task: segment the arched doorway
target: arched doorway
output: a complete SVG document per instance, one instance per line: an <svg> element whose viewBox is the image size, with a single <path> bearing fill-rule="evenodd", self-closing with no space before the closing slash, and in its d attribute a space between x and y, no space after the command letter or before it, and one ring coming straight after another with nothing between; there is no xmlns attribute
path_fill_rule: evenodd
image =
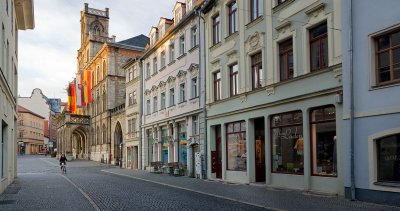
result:
<svg viewBox="0 0 400 211"><path fill-rule="evenodd" d="M88 155L88 140L87 129L83 126L79 126L72 131L72 156L76 159L87 159Z"/></svg>
<svg viewBox="0 0 400 211"><path fill-rule="evenodd" d="M114 133L114 152L115 164L121 166L122 164L122 146L123 140L121 124L118 122L117 122Z"/></svg>

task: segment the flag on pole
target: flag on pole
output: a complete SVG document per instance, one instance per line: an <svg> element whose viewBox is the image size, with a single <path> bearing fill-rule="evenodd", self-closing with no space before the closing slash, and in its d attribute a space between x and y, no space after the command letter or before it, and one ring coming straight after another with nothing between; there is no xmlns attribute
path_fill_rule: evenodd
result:
<svg viewBox="0 0 400 211"><path fill-rule="evenodd" d="M86 77L87 83L87 103L91 103L92 101L92 76L91 76L92 74L90 70L87 70L87 79Z"/></svg>
<svg viewBox="0 0 400 211"><path fill-rule="evenodd" d="M71 113L73 113L73 115L76 111L76 85L75 87L76 82L75 84L76 79L74 79L73 83L72 81L70 88L71 86Z"/></svg>
<svg viewBox="0 0 400 211"><path fill-rule="evenodd" d="M67 91L68 95L68 109L67 107L68 112L71 112L72 109L71 108L72 101L71 88L71 83L68 83Z"/></svg>
<svg viewBox="0 0 400 211"><path fill-rule="evenodd" d="M81 83L80 74L78 74L80 73L76 74L75 85L76 89L75 87L76 93L75 92L76 99L76 105L79 109L80 108L82 107L81 90Z"/></svg>
<svg viewBox="0 0 400 211"><path fill-rule="evenodd" d="M80 77L80 81L81 87L80 85L81 93L80 91L81 101L81 106L83 107L87 106L86 105L84 94L85 84L85 79L84 74L81 74Z"/></svg>

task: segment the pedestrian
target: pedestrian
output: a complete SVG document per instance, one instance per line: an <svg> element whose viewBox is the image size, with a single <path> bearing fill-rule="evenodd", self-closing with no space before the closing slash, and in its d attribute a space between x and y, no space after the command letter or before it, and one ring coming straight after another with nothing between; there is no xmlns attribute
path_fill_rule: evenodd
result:
<svg viewBox="0 0 400 211"><path fill-rule="evenodd" d="M59 160L60 162L60 167L62 163L66 164L66 161L68 161L66 157L65 158L65 154L62 154Z"/></svg>

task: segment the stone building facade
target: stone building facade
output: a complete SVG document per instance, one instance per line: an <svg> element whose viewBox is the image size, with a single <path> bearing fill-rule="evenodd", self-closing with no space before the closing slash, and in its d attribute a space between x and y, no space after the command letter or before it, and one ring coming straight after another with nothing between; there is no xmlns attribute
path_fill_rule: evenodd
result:
<svg viewBox="0 0 400 211"><path fill-rule="evenodd" d="M65 147L62 151L76 158L81 158L115 164L118 164L122 157L119 149L125 134L125 116L121 110L125 108L125 72L123 67L129 59L142 55L148 40L147 36L141 35L118 42L115 41L115 36L110 38L108 34L109 22L109 9L101 10L90 8L85 2L83 11L81 11L81 46L77 55L78 64L77 77L84 77L89 71L91 76L90 80L92 101L85 106L78 108L76 114L90 118L90 125L85 125L77 126L68 129L67 124L59 124L59 132L65 135L58 140L61 142L66 142Z"/></svg>
<svg viewBox="0 0 400 211"><path fill-rule="evenodd" d="M185 3L177 2L173 9L174 19L160 18L158 25L150 29L150 44L142 58L143 101L142 130L142 167L150 167L152 162L161 162L164 166L178 164L183 166L186 175L195 176L196 170L201 177L202 173L201 159L204 154L204 96L204 92L199 88L204 78L199 70L199 16L195 11L202 2L193 0ZM200 165L195 166L195 157L197 153Z"/></svg>
<svg viewBox="0 0 400 211"><path fill-rule="evenodd" d="M0 194L4 191L7 186L13 182L17 171L16 165L17 115L18 81L18 30L34 29L34 11L33 0L15 0L13 1L7 0L0 2L0 60L0 142L2 143L0 147Z"/></svg>
<svg viewBox="0 0 400 211"><path fill-rule="evenodd" d="M208 155L208 178L243 183L260 183L273 186L338 194L343 194L343 144L341 130L342 104L337 97L341 92L341 63L340 30L340 2L331 0L323 1L296 0L276 1L250 0L246 1L209 1L203 10L205 24L206 94Z"/></svg>

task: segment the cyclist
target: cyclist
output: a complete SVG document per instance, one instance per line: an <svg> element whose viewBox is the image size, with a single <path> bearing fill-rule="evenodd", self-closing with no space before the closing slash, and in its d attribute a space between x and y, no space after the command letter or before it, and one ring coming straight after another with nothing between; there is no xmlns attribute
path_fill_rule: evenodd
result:
<svg viewBox="0 0 400 211"><path fill-rule="evenodd" d="M63 162L65 166L66 162L67 161L68 161L66 157L65 158L65 154L62 154L59 160L60 162L60 167L62 170L62 164Z"/></svg>

